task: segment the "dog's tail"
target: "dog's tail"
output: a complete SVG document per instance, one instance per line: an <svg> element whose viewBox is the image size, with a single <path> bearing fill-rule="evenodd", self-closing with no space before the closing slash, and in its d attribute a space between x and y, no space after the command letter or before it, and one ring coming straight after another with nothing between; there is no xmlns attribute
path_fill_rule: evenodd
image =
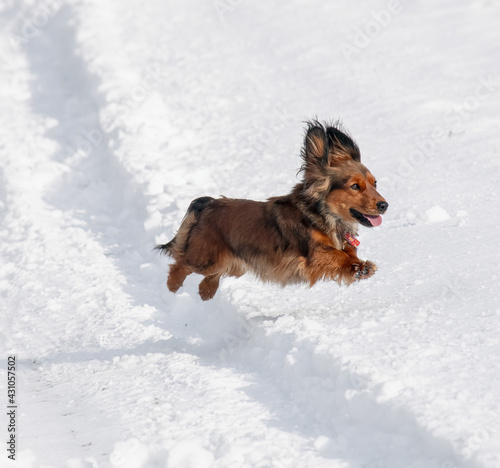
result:
<svg viewBox="0 0 500 468"><path fill-rule="evenodd" d="M175 244L176 238L175 236L172 240L165 244L160 244L155 246L153 250L157 250L162 254L172 256L173 253L172 250Z"/></svg>
<svg viewBox="0 0 500 468"><path fill-rule="evenodd" d="M173 257L180 255L184 252L192 227L195 225L200 214L214 199L214 198L206 196L198 198L192 201L181 223L181 225L176 235L172 240L165 244L157 245L155 249L166 255Z"/></svg>

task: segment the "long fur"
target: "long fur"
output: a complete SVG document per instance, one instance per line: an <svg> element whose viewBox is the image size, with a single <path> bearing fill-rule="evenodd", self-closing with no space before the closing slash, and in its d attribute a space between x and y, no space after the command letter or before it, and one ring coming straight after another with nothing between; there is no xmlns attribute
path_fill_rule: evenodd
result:
<svg viewBox="0 0 500 468"><path fill-rule="evenodd" d="M368 219L386 212L388 204L376 190L375 178L361 163L360 151L353 139L338 125L328 125L313 121L308 122L301 153L303 179L288 195L271 198L264 202L238 199L203 197L195 199L190 205L177 233L170 242L156 247L160 252L173 258L175 263L171 265L167 283L169 290L175 292L181 287L186 276L194 272L204 276L198 289L203 301L212 298L217 290L220 278L225 275L238 277L250 270L262 280L283 285L306 282L311 286L318 281L324 279L346 284L372 276L377 268L372 262L359 260L356 249L343 239L345 234L356 235L359 223L372 227Z"/></svg>

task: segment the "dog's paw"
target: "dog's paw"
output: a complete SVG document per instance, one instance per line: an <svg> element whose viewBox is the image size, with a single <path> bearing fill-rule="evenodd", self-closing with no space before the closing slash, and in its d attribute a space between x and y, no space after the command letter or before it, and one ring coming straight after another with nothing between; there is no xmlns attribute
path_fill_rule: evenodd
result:
<svg viewBox="0 0 500 468"><path fill-rule="evenodd" d="M364 261L360 263L353 263L352 268L354 272L354 278L358 280L367 279L374 275L377 269L377 267L373 262L369 261Z"/></svg>
<svg viewBox="0 0 500 468"><path fill-rule="evenodd" d="M181 282L176 279L169 276L166 283L168 288L170 292L175 293L176 293L183 284L183 282Z"/></svg>

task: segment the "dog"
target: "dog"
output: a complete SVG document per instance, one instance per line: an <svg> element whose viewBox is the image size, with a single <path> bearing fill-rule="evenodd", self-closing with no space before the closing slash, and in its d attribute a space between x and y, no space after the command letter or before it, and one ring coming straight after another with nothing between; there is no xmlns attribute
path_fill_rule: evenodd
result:
<svg viewBox="0 0 500 468"><path fill-rule="evenodd" d="M362 163L358 146L340 124L328 124L310 120L307 124L301 156L303 178L288 195L270 198L264 202L242 199L202 197L192 201L176 235L170 242L155 247L162 253L170 256L175 262L170 267L166 286L171 292L176 293L190 273L197 273L204 276L199 285L199 295L203 301L213 298L219 286L220 278L224 276L240 277L248 271L252 272L263 281L285 285L304 282L312 287L318 280L333 280L346 285L372 276L378 268L373 262L360 260L356 254L359 241L355 238L360 224L367 227L379 226L388 207L387 201L378 193L376 179Z"/></svg>

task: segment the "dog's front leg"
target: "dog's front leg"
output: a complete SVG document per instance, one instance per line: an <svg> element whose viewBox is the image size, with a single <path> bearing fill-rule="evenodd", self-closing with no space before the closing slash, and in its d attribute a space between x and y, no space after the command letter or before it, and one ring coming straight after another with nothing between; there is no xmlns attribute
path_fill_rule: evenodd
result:
<svg viewBox="0 0 500 468"><path fill-rule="evenodd" d="M353 261L351 268L355 271L355 279L359 279L358 280L370 278L376 272L377 268L376 264L370 261L363 261L358 258L357 253L357 249L352 246L348 243L344 241L343 250Z"/></svg>
<svg viewBox="0 0 500 468"><path fill-rule="evenodd" d="M355 251L349 251L339 250L330 246L322 245L315 249L310 258L305 261L305 272L308 280L311 286L321 279L332 279L341 283L350 284L357 280L366 279L372 276L376 270L376 266L371 262L364 262L357 257Z"/></svg>

